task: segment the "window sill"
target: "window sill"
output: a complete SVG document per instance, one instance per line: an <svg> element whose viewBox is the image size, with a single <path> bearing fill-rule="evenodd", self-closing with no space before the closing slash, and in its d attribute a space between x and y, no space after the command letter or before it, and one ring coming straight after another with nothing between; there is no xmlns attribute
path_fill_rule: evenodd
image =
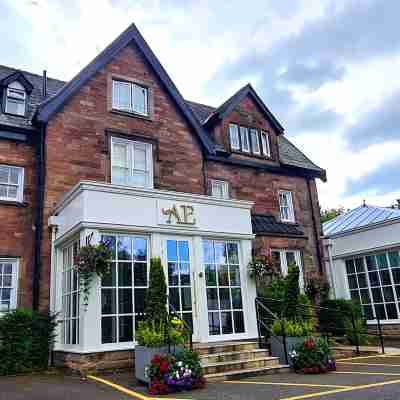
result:
<svg viewBox="0 0 400 400"><path fill-rule="evenodd" d="M124 116L136 118L141 119L152 122L152 119L150 115L144 115L132 112L131 112L115 109L114 108L110 110L111 113Z"/></svg>
<svg viewBox="0 0 400 400"><path fill-rule="evenodd" d="M273 161L272 157L270 156L265 156L257 154L251 153L253 152L248 152L237 150L232 150L231 148L231 153L249 157L258 159L262 160L266 160Z"/></svg>
<svg viewBox="0 0 400 400"><path fill-rule="evenodd" d="M23 202L8 200L1 200L0 198L0 206L9 206L13 207L22 208L27 207L29 204L27 202Z"/></svg>

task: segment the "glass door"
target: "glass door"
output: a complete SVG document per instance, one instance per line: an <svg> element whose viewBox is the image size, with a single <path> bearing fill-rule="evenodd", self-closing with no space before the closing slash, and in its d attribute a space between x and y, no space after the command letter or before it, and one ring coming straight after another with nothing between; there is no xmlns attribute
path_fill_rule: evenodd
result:
<svg viewBox="0 0 400 400"><path fill-rule="evenodd" d="M194 276L193 272L190 241L187 239L180 239L169 238L164 241L164 249L165 265L167 265L167 276L169 303L171 309L177 313L191 328L195 336L196 324L193 324L195 305L194 293L195 287Z"/></svg>
<svg viewBox="0 0 400 400"><path fill-rule="evenodd" d="M242 282L240 268L239 245L235 242L225 241L203 240L203 262L204 266L208 319L208 334L209 338L214 338L219 337L224 340L228 336L234 336L244 334L246 330L245 325L244 311L242 293Z"/></svg>

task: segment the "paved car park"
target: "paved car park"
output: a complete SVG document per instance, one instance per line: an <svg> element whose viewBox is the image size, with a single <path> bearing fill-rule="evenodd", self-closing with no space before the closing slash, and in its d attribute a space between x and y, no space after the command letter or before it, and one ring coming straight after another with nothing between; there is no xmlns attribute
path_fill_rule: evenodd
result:
<svg viewBox="0 0 400 400"><path fill-rule="evenodd" d="M214 399L233 400L295 400L312 399L343 400L347 399L362 400L376 399L395 400L400 399L400 355L362 357L339 360L337 372L321 375L307 375L291 373L285 373L261 376L252 378L214 383L209 383L205 389L159 397L169 399L210 400ZM78 377L57 374L51 375L34 375L4 378L0 378L0 400L40 399L75 400L85 399L112 400L136 399L143 400L155 399L155 396L148 395L145 387L136 385L132 373L121 373L98 376L94 376L85 381L81 381Z"/></svg>

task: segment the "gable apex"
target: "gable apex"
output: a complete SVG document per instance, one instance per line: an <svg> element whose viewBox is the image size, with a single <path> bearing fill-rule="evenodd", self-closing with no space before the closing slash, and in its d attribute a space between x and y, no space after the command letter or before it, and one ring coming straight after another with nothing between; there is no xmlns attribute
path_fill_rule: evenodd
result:
<svg viewBox="0 0 400 400"><path fill-rule="evenodd" d="M48 122L50 118L62 108L68 99L78 92L83 85L114 58L119 52L131 43L136 45L152 68L167 92L172 98L178 108L197 135L204 149L210 154L215 154L214 145L207 133L199 122L171 79L137 28L135 24L131 24L128 28L97 56L70 81L64 85L62 89L54 96L40 104L35 115L35 120L44 123Z"/></svg>
<svg viewBox="0 0 400 400"><path fill-rule="evenodd" d="M263 113L267 119L277 131L278 134L282 134L284 132L284 128L277 119L268 108L259 96L250 83L248 83L222 104L205 120L203 124L207 126L212 126L216 121L221 120L227 117L247 96L251 97Z"/></svg>

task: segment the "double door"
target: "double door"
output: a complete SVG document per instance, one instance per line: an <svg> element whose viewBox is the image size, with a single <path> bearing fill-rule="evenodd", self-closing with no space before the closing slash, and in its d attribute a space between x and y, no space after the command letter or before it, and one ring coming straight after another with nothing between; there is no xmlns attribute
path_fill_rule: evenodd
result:
<svg viewBox="0 0 400 400"><path fill-rule="evenodd" d="M245 309L243 290L243 279L240 258L239 242L167 236L162 239L164 265L166 270L170 308L173 310L192 327L194 341L205 341L238 339L246 334Z"/></svg>

